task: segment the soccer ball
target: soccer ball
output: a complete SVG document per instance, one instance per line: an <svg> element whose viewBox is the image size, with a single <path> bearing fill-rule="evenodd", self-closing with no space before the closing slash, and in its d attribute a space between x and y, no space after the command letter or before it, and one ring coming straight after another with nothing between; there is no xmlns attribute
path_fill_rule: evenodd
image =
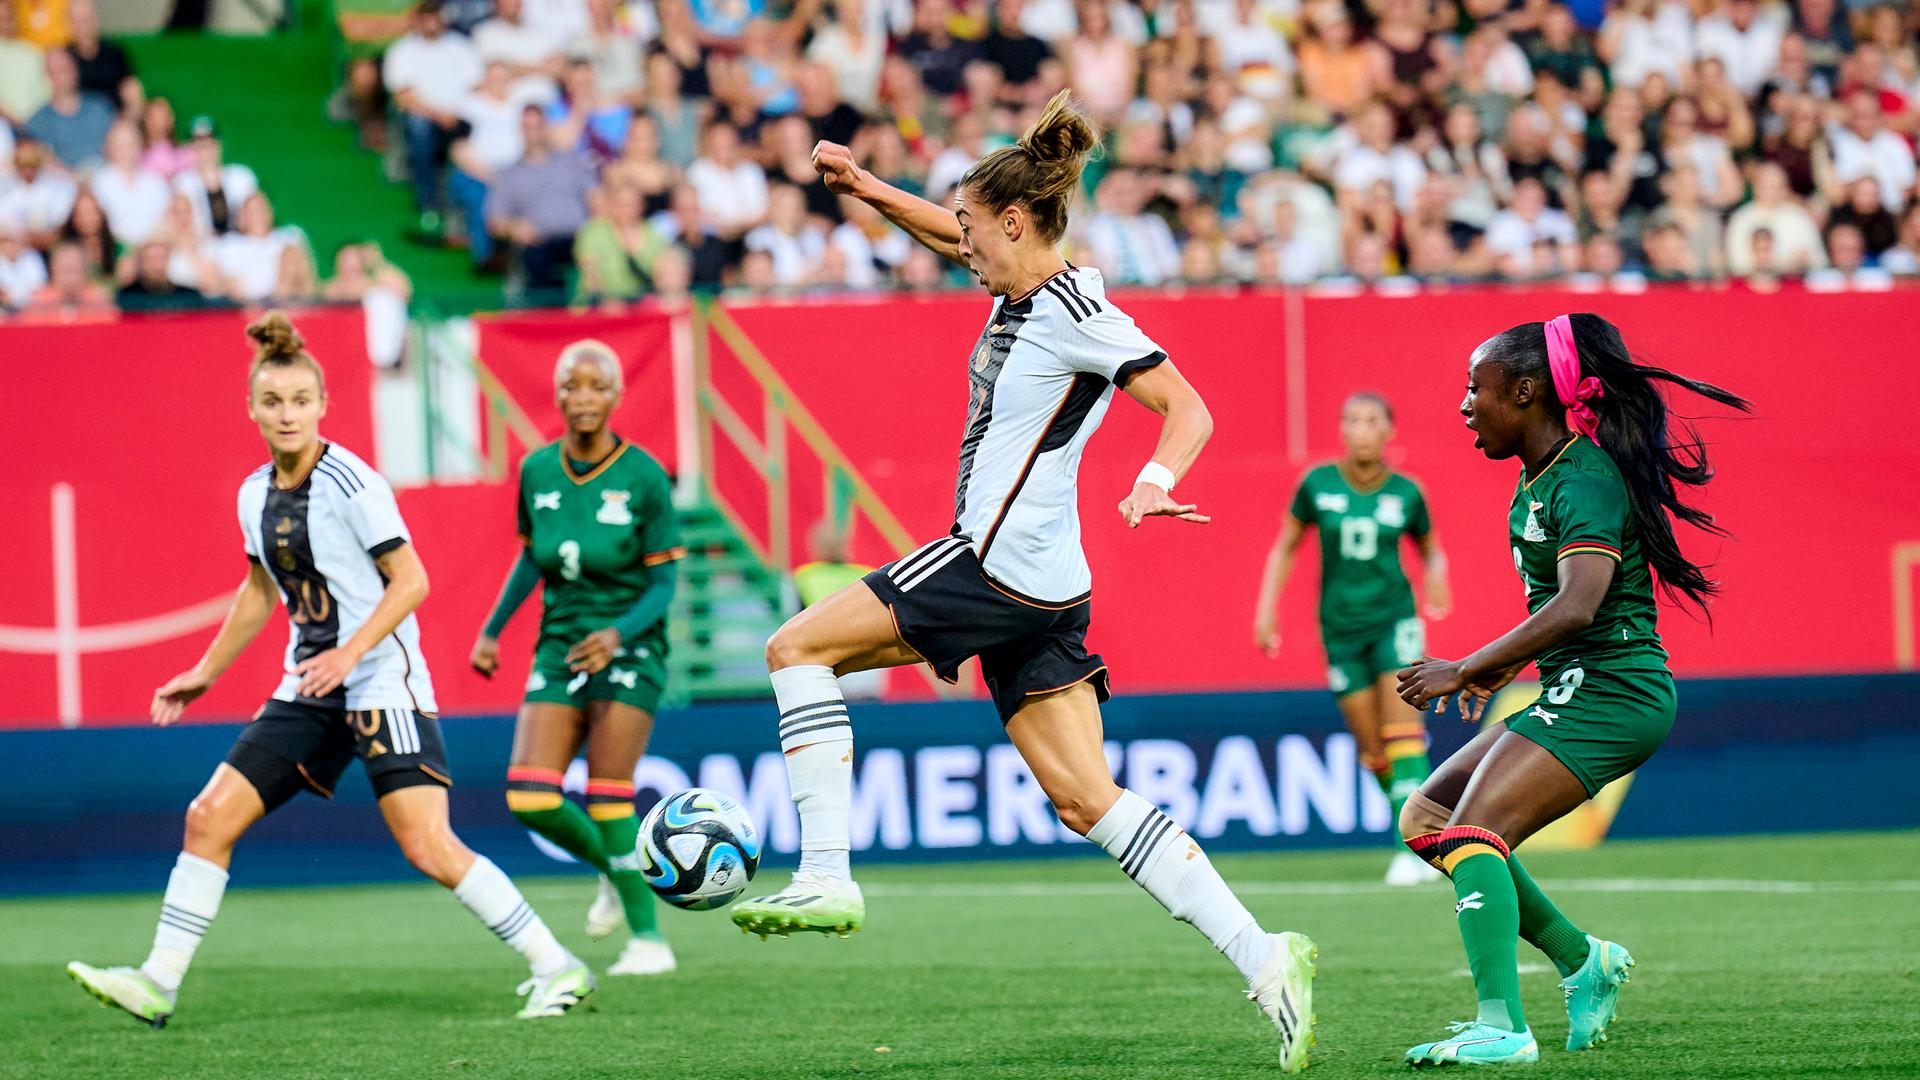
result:
<svg viewBox="0 0 1920 1080"><path fill-rule="evenodd" d="M646 881L665 902L686 910L705 910L725 905L740 895L756 871L761 851L760 837L744 807L729 796L710 789L692 788L670 795L654 806L640 825L641 872Z"/></svg>

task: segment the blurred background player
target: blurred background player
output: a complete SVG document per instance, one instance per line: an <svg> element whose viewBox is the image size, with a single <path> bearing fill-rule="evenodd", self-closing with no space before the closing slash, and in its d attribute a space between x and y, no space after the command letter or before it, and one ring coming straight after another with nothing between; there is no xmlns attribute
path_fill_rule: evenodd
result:
<svg viewBox="0 0 1920 1080"><path fill-rule="evenodd" d="M1409 848L1449 874L1478 1002L1478 1014L1450 1037L1410 1048L1405 1058L1414 1065L1522 1063L1539 1058L1520 1000L1516 939L1521 936L1544 951L1559 971L1569 1017L1568 1051L1584 1050L1603 1040L1634 960L1622 946L1590 936L1565 919L1510 851L1642 763L1660 747L1676 718L1677 696L1658 629L1653 587L1702 611L1719 586L1681 552L1669 515L1718 535L1712 516L1682 500L1677 486L1702 487L1712 476L1703 441L1684 422L1676 432L1660 382L1745 411L1749 403L1725 390L1634 361L1617 328L1598 315L1582 314L1514 326L1476 348L1461 410L1487 458L1523 461L1509 513L1510 545L1527 595L1528 619L1461 661L1425 660L1398 673L1400 694L1415 709L1458 695L1462 718L1477 723L1490 697L1536 660L1545 692L1529 709L1492 724L1447 760L1407 803L1400 824Z"/></svg>
<svg viewBox="0 0 1920 1080"><path fill-rule="evenodd" d="M535 654L515 732L506 796L516 819L603 875L586 923L589 936L603 939L625 925L630 937L608 975L656 975L674 970L675 957L658 929L654 897L639 870L633 779L649 738L666 680L667 615L676 587L676 563L683 555L669 477L653 457L609 429L625 387L619 359L606 344L587 339L566 346L553 372L557 404L567 426L563 438L529 454L521 466L517 514L523 547L491 616L474 645L470 664L488 678L498 667L498 636L537 584L544 584L544 606ZM565 797L561 785L565 771L584 745L588 772L585 810Z"/></svg>
<svg viewBox="0 0 1920 1080"><path fill-rule="evenodd" d="M1154 515L1204 524L1209 519L1169 495L1211 435L1212 419L1201 399L1158 346L1106 297L1100 272L1067 264L1060 250L1072 197L1098 137L1090 121L1062 90L1016 143L994 151L964 172L951 210L895 188L858 166L847 147L822 140L814 150L814 164L833 192L861 198L937 254L967 267L996 302L967 363L971 402L960 454L954 523L950 532L790 618L766 645L790 787L801 821L801 865L785 891L736 904L732 920L763 937L800 931L850 933L864 920L864 899L849 873L852 730L836 674L923 662L951 682L966 659L976 656L1008 735L1066 826L1114 855L1126 873L1176 917L1197 927L1244 975L1249 995L1280 1034L1283 1071L1303 1069L1312 1037L1313 943L1302 934L1266 934L1189 835L1153 803L1115 784L1103 750L1099 705L1109 697L1106 665L1086 649L1092 577L1079 542L1076 469L1117 388L1164 418L1155 453L1118 509L1129 528Z"/></svg>
<svg viewBox="0 0 1920 1080"><path fill-rule="evenodd" d="M1343 404L1340 427L1346 458L1314 467L1303 476L1264 565L1254 624L1254 643L1271 658L1279 652L1278 604L1307 529L1317 529L1320 542L1320 597L1318 616L1327 658L1328 682L1363 762L1389 798L1395 821L1405 800L1429 775L1427 736L1422 712L1406 705L1397 694L1394 672L1424 657L1425 633L1401 559L1401 538L1412 540L1424 565L1425 612L1430 619L1444 618L1451 603L1445 560L1420 485L1388 466L1384 451L1394 435L1392 407L1381 395L1358 391ZM1385 879L1388 884L1413 885L1440 875L1410 851L1400 849L1392 856Z"/></svg>
<svg viewBox="0 0 1920 1080"><path fill-rule="evenodd" d="M792 577L797 598L802 608L818 603L839 590L859 581L874 568L851 561L846 531L830 519L822 519L809 531L808 539L811 561L794 569ZM844 701L878 701L883 696L887 678L885 670L877 668L869 671L850 672L838 677Z"/></svg>
<svg viewBox="0 0 1920 1080"><path fill-rule="evenodd" d="M414 611L428 594L427 578L387 481L354 454L319 437L327 399L322 370L284 314L271 311L247 328L258 347L249 377L249 409L273 455L240 486L239 518L250 566L216 637L199 663L156 690L151 707L154 724L167 727L227 669L264 628L279 595L286 601L291 627L283 681L188 808L183 849L170 876L151 953L142 966L99 968L75 961L67 972L94 996L160 1028L172 1014L182 979L223 898L234 845L253 824L304 789L328 797L353 758L360 758L391 832L414 867L446 887L504 942L526 957L533 974L518 989L529 998L519 1017L559 1016L595 989L588 968L561 945L503 872L460 842L449 826L445 752Z"/></svg>

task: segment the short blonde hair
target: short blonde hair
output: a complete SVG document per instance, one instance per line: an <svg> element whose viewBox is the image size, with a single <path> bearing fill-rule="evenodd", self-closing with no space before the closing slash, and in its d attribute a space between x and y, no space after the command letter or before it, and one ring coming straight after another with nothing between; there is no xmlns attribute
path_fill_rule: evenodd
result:
<svg viewBox="0 0 1920 1080"><path fill-rule="evenodd" d="M624 391L624 372L618 356L611 346L596 339L584 339L567 344L560 352L554 372L554 383L556 390L565 383L572 369L583 360L593 363L610 383L616 393Z"/></svg>

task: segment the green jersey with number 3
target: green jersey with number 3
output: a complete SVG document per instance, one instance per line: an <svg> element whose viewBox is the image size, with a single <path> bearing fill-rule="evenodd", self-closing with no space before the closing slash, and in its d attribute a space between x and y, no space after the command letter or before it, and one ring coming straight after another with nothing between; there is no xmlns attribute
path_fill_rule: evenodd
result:
<svg viewBox="0 0 1920 1080"><path fill-rule="evenodd" d="M1558 593L1558 563L1573 554L1599 554L1615 561L1617 568L1591 625L1537 659L1543 674L1571 665L1633 667L1651 662L1664 666L1667 656L1658 636L1652 576L1624 481L1611 456L1584 436L1575 436L1534 479L1523 468L1509 513L1510 541L1514 562L1525 586L1529 611L1536 612Z"/></svg>
<svg viewBox="0 0 1920 1080"><path fill-rule="evenodd" d="M1428 509L1419 485L1403 475L1389 472L1383 480L1363 492L1348 482L1337 464L1327 463L1309 470L1302 479L1289 508L1293 518L1318 529L1321 559L1320 620L1324 639L1331 641L1376 637L1391 632L1395 624L1415 615L1414 595L1401 563L1401 538L1426 536L1431 527Z"/></svg>
<svg viewBox="0 0 1920 1080"><path fill-rule="evenodd" d="M668 475L647 452L626 441L598 465L582 474L557 442L534 451L522 462L518 510L520 533L544 581L544 606L540 637L542 644L559 640L569 647L590 633L607 627L632 608L648 584L647 568L683 556ZM666 627L663 619L637 641L624 643L631 650L644 645L655 657L666 655Z"/></svg>

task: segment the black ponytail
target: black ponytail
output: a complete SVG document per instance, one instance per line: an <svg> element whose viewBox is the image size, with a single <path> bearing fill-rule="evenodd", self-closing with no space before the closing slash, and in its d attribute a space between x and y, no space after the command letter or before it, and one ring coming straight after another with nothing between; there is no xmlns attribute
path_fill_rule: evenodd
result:
<svg viewBox="0 0 1920 1080"><path fill-rule="evenodd" d="M1674 415L1656 383L1668 383L1737 410L1750 411L1750 402L1730 392L1652 365L1635 362L1616 327L1598 314L1584 313L1569 316L1583 377L1594 376L1604 385L1604 396L1588 401L1598 419L1598 440L1623 476L1647 554L1664 596L1676 604L1690 603L1703 611L1720 586L1701 565L1688 560L1679 548L1671 517L1714 535L1727 535L1709 513L1682 500L1677 484L1700 488L1713 477L1704 442L1686 418ZM1551 377L1543 322L1530 322L1509 329L1489 342L1486 356L1502 367L1510 379L1532 375L1546 390L1549 407L1564 413Z"/></svg>

